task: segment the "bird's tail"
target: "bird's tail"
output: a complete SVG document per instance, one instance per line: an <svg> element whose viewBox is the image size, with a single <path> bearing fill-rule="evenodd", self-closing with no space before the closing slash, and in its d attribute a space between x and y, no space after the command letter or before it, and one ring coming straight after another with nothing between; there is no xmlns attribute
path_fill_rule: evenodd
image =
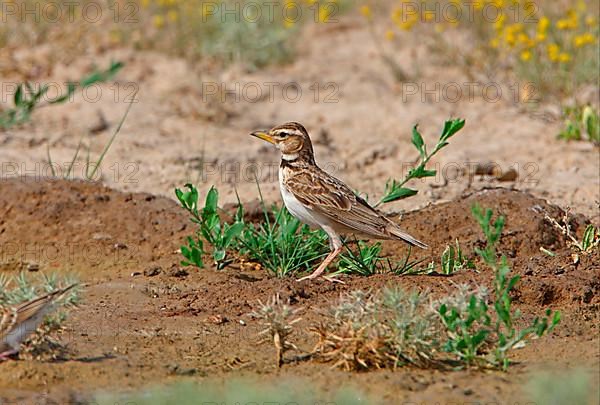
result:
<svg viewBox="0 0 600 405"><path fill-rule="evenodd" d="M423 249L427 249L428 245L420 241L407 233L403 231L394 223L387 227L387 231L394 237L402 240L410 244L410 245L419 247Z"/></svg>

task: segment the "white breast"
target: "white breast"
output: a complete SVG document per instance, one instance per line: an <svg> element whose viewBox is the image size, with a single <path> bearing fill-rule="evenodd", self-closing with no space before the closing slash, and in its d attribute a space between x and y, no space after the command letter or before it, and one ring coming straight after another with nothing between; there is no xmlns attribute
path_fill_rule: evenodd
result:
<svg viewBox="0 0 600 405"><path fill-rule="evenodd" d="M287 188L284 183L283 171L281 167L279 170L279 181L282 198L286 207L290 213L304 223L315 226L321 226L325 219L306 208Z"/></svg>

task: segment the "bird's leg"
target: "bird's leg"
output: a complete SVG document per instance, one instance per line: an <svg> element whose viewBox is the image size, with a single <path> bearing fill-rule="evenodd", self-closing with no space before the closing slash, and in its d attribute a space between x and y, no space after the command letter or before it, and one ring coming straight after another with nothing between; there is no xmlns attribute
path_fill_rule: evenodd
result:
<svg viewBox="0 0 600 405"><path fill-rule="evenodd" d="M342 247L337 248L331 252L329 254L315 271L311 274L302 278L301 278L296 281L301 281L305 280L314 279L321 275L325 270L329 264L333 261L338 254L342 251Z"/></svg>
<svg viewBox="0 0 600 405"><path fill-rule="evenodd" d="M331 252L329 254L315 271L311 274L307 276L301 278L296 281L310 280L314 279L321 275L325 270L330 263L341 253L342 249L342 242L338 234L332 229L324 226L323 228L328 235L329 235ZM334 279L325 277L329 281L340 281Z"/></svg>
<svg viewBox="0 0 600 405"><path fill-rule="evenodd" d="M18 350L12 349L14 350L10 350L0 353L0 361L4 361L9 359L10 357L11 356L18 353Z"/></svg>

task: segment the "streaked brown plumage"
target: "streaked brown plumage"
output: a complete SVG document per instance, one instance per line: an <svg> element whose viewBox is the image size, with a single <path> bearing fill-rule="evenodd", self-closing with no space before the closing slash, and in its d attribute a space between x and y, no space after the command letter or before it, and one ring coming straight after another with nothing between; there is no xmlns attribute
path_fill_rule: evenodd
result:
<svg viewBox="0 0 600 405"><path fill-rule="evenodd" d="M21 343L27 339L31 334L35 332L45 317L53 308L55 301L77 285L76 283L65 288L57 290L42 296L9 308L3 308L0 319L0 360L5 359L9 356L18 352Z"/></svg>
<svg viewBox="0 0 600 405"><path fill-rule="evenodd" d="M428 246L401 230L399 226L372 207L363 199L355 194L346 184L325 172L316 165L311 140L305 128L299 123L290 122L273 128L268 131L253 131L252 135L276 145L282 153L282 157L279 174L280 188L285 205L294 216L308 224L321 227L329 236L332 251L315 272L302 279L311 279L320 275L326 267L341 251L342 244L339 234L354 234L374 239L389 239L402 240L417 247L426 248Z"/></svg>

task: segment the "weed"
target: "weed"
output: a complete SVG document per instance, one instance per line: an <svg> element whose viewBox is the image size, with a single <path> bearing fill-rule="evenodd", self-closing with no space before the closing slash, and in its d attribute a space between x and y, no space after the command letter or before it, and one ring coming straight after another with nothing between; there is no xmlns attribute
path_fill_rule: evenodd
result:
<svg viewBox="0 0 600 405"><path fill-rule="evenodd" d="M455 246L448 245L442 254L441 259L441 273L446 275L450 275L460 270L465 269L475 269L475 266L472 261L468 259L464 256L461 248L457 238L455 242Z"/></svg>
<svg viewBox="0 0 600 405"><path fill-rule="evenodd" d="M270 212L265 207L261 196L261 200L265 220L257 225L249 224L244 230L240 241L241 253L246 254L250 259L258 262L278 277L283 277L305 271L310 270L313 264L327 255L327 236L322 230L310 230L309 225L303 224L289 213L285 207L278 208L273 206Z"/></svg>
<svg viewBox="0 0 600 405"><path fill-rule="evenodd" d="M364 276L368 276L376 274L389 273L400 275L413 274L419 273L414 268L424 260L410 261L411 247L409 246L407 254L402 261L394 262L388 258L383 258L381 255L382 246L381 241L371 245L366 242L360 240L355 242L357 246L356 253L346 244L344 244L346 250L340 256L338 263L338 271L333 275L342 274L356 274Z"/></svg>
<svg viewBox="0 0 600 405"><path fill-rule="evenodd" d="M495 273L493 310L496 319L492 321L491 312L484 294L462 294L465 298L456 298L442 302L437 309L447 331L448 338L443 348L469 365L486 365L499 366L506 371L510 363L509 356L510 350L525 345L528 337L540 337L554 328L560 321L559 311L553 313L548 309L542 318L536 317L530 325L520 330L516 329L515 322L520 316L520 312L511 310L512 302L510 294L520 279L519 275L509 277L510 268L504 255L498 260L496 256L496 244L500 238L504 224L504 217L500 216L492 222L492 211L488 209L484 211L475 204L472 209L472 213L484 232L487 241L485 249L476 249L477 253ZM483 356L486 351L491 356Z"/></svg>
<svg viewBox="0 0 600 405"><path fill-rule="evenodd" d="M276 349L276 361L277 367L281 367L284 361L284 355L286 351L292 349L297 350L297 348L289 339L293 331L293 325L300 321L300 318L290 319L298 313L301 309L293 309L282 302L280 296L276 295L270 301L265 304L259 301L259 309L251 314L255 317L261 319L263 324L266 328L259 334L268 336L262 341L272 341Z"/></svg>
<svg viewBox="0 0 600 405"><path fill-rule="evenodd" d="M65 93L51 100L44 101L43 99L50 88L48 85L43 85L36 89L31 83L27 82L18 85L13 98L13 107L0 112L0 129L5 129L28 122L34 110L46 106L64 103L71 97L78 88L84 88L94 84L109 81L123 67L123 63L119 62L111 62L110 66L105 70L97 70L77 83L73 82L69 82Z"/></svg>
<svg viewBox="0 0 600 405"><path fill-rule="evenodd" d="M588 104L587 106L580 106L565 108L563 113L564 127L558 135L559 139L572 140L586 140L600 146L600 116L598 111Z"/></svg>
<svg viewBox="0 0 600 405"><path fill-rule="evenodd" d="M381 241L371 245L363 241L357 241L357 253L355 253L345 244L346 252L342 253L338 262L338 273L353 273L365 276L381 273L384 271L384 260L380 255L382 248Z"/></svg>
<svg viewBox="0 0 600 405"><path fill-rule="evenodd" d="M241 205L235 222L232 224L222 222L218 212L218 191L213 187L208 191L203 209L198 210L198 191L193 185L188 183L184 186L189 190L185 191L176 188L175 193L182 206L192 215L191 221L199 226L198 233L196 239L188 236L188 246L182 246L181 251L186 261L182 261L182 265L194 265L198 267L203 267L202 256L203 252L203 244L200 235L213 247L212 255L218 269L222 269L234 260L228 256L227 250L236 244L236 239L242 232L244 228L243 215L241 211Z"/></svg>
<svg viewBox="0 0 600 405"><path fill-rule="evenodd" d="M416 195L418 191L404 186L409 180L436 176L436 170L428 170L426 166L430 159L443 148L448 145L448 140L455 134L463 128L465 124L465 120L459 119L454 119L446 121L439 139L434 149L431 153L427 153L427 147L418 129L417 125L413 126L412 137L412 142L419 153L419 162L418 166L410 170L406 177L402 181L398 181L391 179L387 181L385 186L384 195L375 206L376 207L382 204L402 199Z"/></svg>
<svg viewBox="0 0 600 405"><path fill-rule="evenodd" d="M591 252L600 245L600 230L590 223L586 228L580 242L572 232L570 224L570 209L568 208L563 211L562 223L559 222L547 213L545 213L545 219L548 221L567 238L567 243L570 247L575 249L579 252L586 254Z"/></svg>
<svg viewBox="0 0 600 405"><path fill-rule="evenodd" d="M327 320L311 329L319 338L314 350L321 360L334 362L334 367L339 366L347 370L355 370L390 367L394 368L406 364L421 366L429 365L435 362L434 356L437 346L439 327L439 320L429 308L427 294L408 293L398 288L386 288L375 295L358 290L341 297L339 303L330 309Z"/></svg>
<svg viewBox="0 0 600 405"><path fill-rule="evenodd" d="M412 274L434 274L434 273L446 275L451 275L458 271L465 269L475 269L475 266L473 262L465 257L457 239L455 242L455 246L447 245L440 258L440 273L436 272L437 265L435 261L431 261L425 268L415 269Z"/></svg>

